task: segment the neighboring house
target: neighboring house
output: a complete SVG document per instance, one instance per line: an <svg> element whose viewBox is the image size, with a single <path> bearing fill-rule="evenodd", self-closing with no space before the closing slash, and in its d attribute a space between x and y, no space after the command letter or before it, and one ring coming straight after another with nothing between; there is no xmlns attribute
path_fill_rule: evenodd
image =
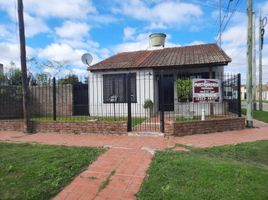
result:
<svg viewBox="0 0 268 200"><path fill-rule="evenodd" d="M262 99L268 101L268 83L266 83L266 84L262 86ZM247 96L246 87L245 85L241 85L241 100L246 100ZM259 97L259 86L257 86L256 89L256 98L258 101Z"/></svg>
<svg viewBox="0 0 268 200"><path fill-rule="evenodd" d="M219 74L223 75L224 71L224 66L228 64L231 60L222 49L215 44L200 44L202 45L186 46L169 48L165 48L153 50L145 50L130 52L123 52L106 59L88 68L89 72L89 113L93 116L106 116L108 111L111 114L120 115L124 112L127 116L126 81L126 75L131 72L131 104L134 115L143 116L147 112L143 105L148 100L153 101L153 109L156 113L159 109L159 103L160 99L158 82L160 70L164 71L163 82L163 98L165 111L172 111L177 110L178 104L178 98L176 86L176 80L180 77L188 76L191 78L214 78L215 74ZM214 109L218 111L221 109Z"/></svg>
<svg viewBox="0 0 268 200"><path fill-rule="evenodd" d="M240 92L241 90L241 100L246 100L247 96L246 91L246 86L245 85L241 85Z"/></svg>

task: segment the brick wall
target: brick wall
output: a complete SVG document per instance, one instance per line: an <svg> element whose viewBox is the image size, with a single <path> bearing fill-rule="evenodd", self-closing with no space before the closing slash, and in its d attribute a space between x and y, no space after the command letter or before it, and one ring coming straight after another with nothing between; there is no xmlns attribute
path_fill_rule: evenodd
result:
<svg viewBox="0 0 268 200"><path fill-rule="evenodd" d="M127 134L127 122L31 122L33 132L48 132L71 133L84 133L107 134ZM176 122L173 124L169 124L165 123L165 129L166 135L173 135L180 136L196 134L203 134L215 132L219 132L233 130L240 130L245 128L245 118L225 118L223 119L216 119L203 121L189 122ZM23 120L0 120L0 131L23 131Z"/></svg>
<svg viewBox="0 0 268 200"><path fill-rule="evenodd" d="M0 120L0 131L18 131L22 132L23 130L23 128L24 124L22 120Z"/></svg>
<svg viewBox="0 0 268 200"><path fill-rule="evenodd" d="M240 130L245 128L245 119L236 117L234 118L215 119L203 121L189 122L175 122L173 125L173 134L177 136L191 135L194 134L204 134L208 133L219 132L235 130Z"/></svg>
<svg viewBox="0 0 268 200"><path fill-rule="evenodd" d="M31 122L32 130L32 132L50 132L71 133L86 133L107 134L126 134L127 132L127 123L125 122ZM0 131L23 131L23 121L19 120L0 120Z"/></svg>

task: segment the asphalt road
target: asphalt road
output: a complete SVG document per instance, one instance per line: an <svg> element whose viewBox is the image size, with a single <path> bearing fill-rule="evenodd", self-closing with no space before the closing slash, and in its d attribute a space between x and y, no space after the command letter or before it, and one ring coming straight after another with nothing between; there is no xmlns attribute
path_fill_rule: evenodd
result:
<svg viewBox="0 0 268 200"><path fill-rule="evenodd" d="M268 111L268 103L263 103L263 111ZM242 108L246 108L246 102L244 101L243 100L241 104ZM258 105L259 105L257 102L257 111L258 109Z"/></svg>

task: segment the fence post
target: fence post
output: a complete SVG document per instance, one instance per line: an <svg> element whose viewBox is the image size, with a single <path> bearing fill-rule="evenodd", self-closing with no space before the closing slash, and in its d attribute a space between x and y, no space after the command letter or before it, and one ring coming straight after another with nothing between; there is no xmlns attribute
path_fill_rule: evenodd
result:
<svg viewBox="0 0 268 200"><path fill-rule="evenodd" d="M53 106L52 104L53 108L53 120L56 121L56 79L57 78L53 77L53 104L52 102Z"/></svg>
<svg viewBox="0 0 268 200"><path fill-rule="evenodd" d="M237 95L237 99L238 103L237 101L238 111L238 117L241 117L241 75L240 72L237 76L237 88L238 86L237 91L238 94Z"/></svg>
<svg viewBox="0 0 268 200"><path fill-rule="evenodd" d="M163 70L160 71L159 83L159 87L160 103L159 101L160 105L160 132L164 133L165 132L164 129L165 131L164 122L164 95L163 80L164 76L163 75Z"/></svg>
<svg viewBox="0 0 268 200"><path fill-rule="evenodd" d="M132 120L131 105L131 73L128 73L127 76L127 102L128 116L127 125L127 129L128 133L130 131L132 131Z"/></svg>

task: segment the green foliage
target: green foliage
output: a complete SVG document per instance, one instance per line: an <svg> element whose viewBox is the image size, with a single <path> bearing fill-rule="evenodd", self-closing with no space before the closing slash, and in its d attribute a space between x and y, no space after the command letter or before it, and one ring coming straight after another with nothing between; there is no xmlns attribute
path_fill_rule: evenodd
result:
<svg viewBox="0 0 268 200"><path fill-rule="evenodd" d="M145 99L144 106L143 104L144 109L151 109L149 110L153 109L153 105L154 105L152 101L153 100L148 99L146 101Z"/></svg>
<svg viewBox="0 0 268 200"><path fill-rule="evenodd" d="M77 75L71 74L70 74L65 77L58 80L58 83L61 84L71 84L73 85L78 84L80 83Z"/></svg>
<svg viewBox="0 0 268 200"><path fill-rule="evenodd" d="M143 183L137 199L153 199L157 200L164 199L176 199L180 200L201 199L241 200L262 199L268 199L268 194L267 190L268 186L268 141L259 141L257 142L240 144L236 145L229 145L221 147L216 147L203 149L193 148L188 152L169 150L158 152L155 157L148 172L148 174Z"/></svg>
<svg viewBox="0 0 268 200"><path fill-rule="evenodd" d="M177 93L178 101L183 102L184 102L192 98L192 80L190 79L178 79L176 82L177 89Z"/></svg>
<svg viewBox="0 0 268 200"><path fill-rule="evenodd" d="M22 85L22 75L21 70L16 68L12 68L12 70L11 68L7 74L7 77L9 81L10 84L15 85Z"/></svg>
<svg viewBox="0 0 268 200"><path fill-rule="evenodd" d="M11 68L6 74L1 73L0 76L0 102L5 102L21 104L22 100L22 87L21 72L19 69L15 68ZM15 64L11 62L10 66L14 67Z"/></svg>
<svg viewBox="0 0 268 200"><path fill-rule="evenodd" d="M8 82L6 81L8 80L4 73L0 72L0 83Z"/></svg>
<svg viewBox="0 0 268 200"><path fill-rule="evenodd" d="M37 73L35 77L36 81L38 85L49 85L49 74L47 73Z"/></svg>
<svg viewBox="0 0 268 200"><path fill-rule="evenodd" d="M30 199L43 200L50 199L56 195L62 188L72 181L72 179L80 173L102 153L104 152L104 149L98 148L76 147L53 146L43 145L21 144L14 144L0 143L0 152L5 152L0 154L0 199L23 199L25 200Z"/></svg>

